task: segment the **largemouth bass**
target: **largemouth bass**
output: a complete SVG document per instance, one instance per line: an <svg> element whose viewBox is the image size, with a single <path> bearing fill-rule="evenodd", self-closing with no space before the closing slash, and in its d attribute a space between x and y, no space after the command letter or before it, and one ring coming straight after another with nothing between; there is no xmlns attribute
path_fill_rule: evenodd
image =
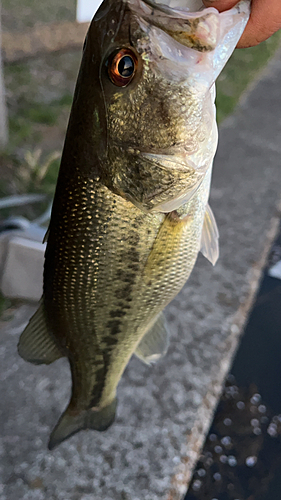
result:
<svg viewBox="0 0 281 500"><path fill-rule="evenodd" d="M49 444L50 449L80 430L88 428L103 431L111 425L115 417L117 385L133 352L148 364L166 354L168 344L168 332L162 310L178 293L190 275L200 250L214 264L218 256L218 233L214 217L208 203L212 164L217 144L217 129L215 119L215 80L234 48L248 19L249 3L243 1L231 10L220 14L213 8L203 9L200 1L169 2L165 5L149 0L105 0L92 21L85 41L83 55L67 132L47 239L44 273L44 289L40 306L23 333L19 343L19 354L26 360L35 364L50 363L63 356L68 357L72 375L72 394L69 404L52 433Z"/></svg>

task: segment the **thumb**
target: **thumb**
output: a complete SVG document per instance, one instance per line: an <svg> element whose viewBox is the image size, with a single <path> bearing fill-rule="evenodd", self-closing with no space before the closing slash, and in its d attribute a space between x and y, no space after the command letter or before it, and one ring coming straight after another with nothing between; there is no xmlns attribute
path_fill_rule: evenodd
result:
<svg viewBox="0 0 281 500"><path fill-rule="evenodd" d="M243 48L257 45L271 36L281 28L281 4L280 0L252 0L251 5L251 14L247 25L237 45L238 48ZM231 8L238 2L234 0L202 0L207 8L211 6L216 8L221 12Z"/></svg>
<svg viewBox="0 0 281 500"><path fill-rule="evenodd" d="M238 0L203 0L203 4L204 3L206 7L214 7L220 12L231 9L232 7L238 3Z"/></svg>

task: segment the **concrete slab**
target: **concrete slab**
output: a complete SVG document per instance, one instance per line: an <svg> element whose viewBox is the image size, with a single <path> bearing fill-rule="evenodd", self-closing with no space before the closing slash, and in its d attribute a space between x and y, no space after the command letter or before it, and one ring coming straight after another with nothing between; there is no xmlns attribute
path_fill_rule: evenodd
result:
<svg viewBox="0 0 281 500"><path fill-rule="evenodd" d="M33 301L38 301L42 295L43 285L43 270L45 249L46 245L38 242L19 237L11 237L6 245L6 257L3 269L2 278L0 274L0 284L3 295L7 297L22 299Z"/></svg>
<svg viewBox="0 0 281 500"><path fill-rule="evenodd" d="M32 301L38 301L42 295L43 283L43 272L44 256L46 244L42 244L46 229L33 222L32 224L26 219L22 217L12 217L5 220L2 224L0 236L0 291L6 297L14 299L20 299Z"/></svg>
<svg viewBox="0 0 281 500"><path fill-rule="evenodd" d="M52 452L47 451L46 446L49 433L66 403L70 386L69 373L66 361L61 360L48 367L38 367L26 364L16 356L16 345L23 323L32 311L24 309L19 310L13 323L2 327L0 340L1 374L2 383L0 420L1 438L0 500L142 500L179 499L183 496L221 389L222 380L228 369L256 289L266 252L277 230L279 213L276 208L281 188L280 162L281 108L280 80L281 76L281 55L280 51L270 65L267 73L242 103L236 113L221 127L219 152L216 158L211 201L220 232L221 256L215 269L200 256L188 284L166 310L173 336L167 357L152 368L142 365L136 358L132 359L120 384L117 422L105 434L89 431L78 434Z"/></svg>

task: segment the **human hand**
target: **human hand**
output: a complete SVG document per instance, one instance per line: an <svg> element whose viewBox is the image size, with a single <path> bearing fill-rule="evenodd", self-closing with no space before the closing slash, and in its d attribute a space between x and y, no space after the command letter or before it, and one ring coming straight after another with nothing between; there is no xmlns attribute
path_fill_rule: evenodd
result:
<svg viewBox="0 0 281 500"><path fill-rule="evenodd" d="M271 36L281 28L281 0L252 0L250 17L247 25L237 45L238 48L243 48L257 45ZM207 7L216 7L220 12L232 8L237 2L237 0L202 0Z"/></svg>

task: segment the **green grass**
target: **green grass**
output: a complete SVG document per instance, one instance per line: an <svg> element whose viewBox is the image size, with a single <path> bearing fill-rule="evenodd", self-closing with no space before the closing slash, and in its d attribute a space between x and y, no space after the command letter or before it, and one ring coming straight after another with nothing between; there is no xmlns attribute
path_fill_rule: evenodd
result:
<svg viewBox="0 0 281 500"><path fill-rule="evenodd" d="M57 104L63 106L71 106L73 98L73 96L69 94L64 94L57 102Z"/></svg>
<svg viewBox="0 0 281 500"><path fill-rule="evenodd" d="M49 106L43 105L40 103L35 103L25 110L24 118L32 122L36 123L40 123L52 126L56 124L57 119L57 115L56 110L54 105L53 107L51 102Z"/></svg>
<svg viewBox="0 0 281 500"><path fill-rule="evenodd" d="M258 46L246 49L236 49L217 81L217 116L218 122L221 122L225 117L233 112L238 102L241 95L274 53L281 43L281 30L273 36Z"/></svg>
<svg viewBox="0 0 281 500"><path fill-rule="evenodd" d="M11 143L10 146L13 144L18 143L22 143L32 136L32 127L30 123L28 123L24 117L17 117L9 116L9 132L11 139L10 138Z"/></svg>
<svg viewBox="0 0 281 500"><path fill-rule="evenodd" d="M1 293L0 291L0 318L1 316L1 315L5 309L6 307L6 301L2 294Z"/></svg>
<svg viewBox="0 0 281 500"><path fill-rule="evenodd" d="M11 300L4 297L0 291L0 319L2 315L12 304Z"/></svg>
<svg viewBox="0 0 281 500"><path fill-rule="evenodd" d="M27 149L33 150L38 147L47 153L62 148L70 108L81 55L80 51L66 54L48 54L37 59L32 59L16 64L6 65L5 70L5 80L9 120L10 140L7 150L12 155L22 154Z"/></svg>
<svg viewBox="0 0 281 500"><path fill-rule="evenodd" d="M46 209L54 193L59 167L61 153L76 79L81 56L80 51L64 54L48 54L37 59L32 59L16 64L12 64L5 67L5 78L9 123L9 143L6 149L0 155L1 172L0 191L0 197L15 194L34 192L44 193L48 197L46 202L30 206L1 210L0 218L21 215L31 220L43 213Z"/></svg>

